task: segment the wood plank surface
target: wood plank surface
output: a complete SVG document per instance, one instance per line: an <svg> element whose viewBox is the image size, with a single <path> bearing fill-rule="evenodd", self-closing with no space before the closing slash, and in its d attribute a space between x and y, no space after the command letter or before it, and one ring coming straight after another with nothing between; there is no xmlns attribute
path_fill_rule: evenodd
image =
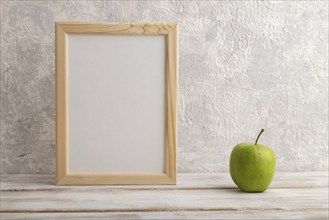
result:
<svg viewBox="0 0 329 220"><path fill-rule="evenodd" d="M65 219L72 220L89 219L87 220L96 219L127 219L131 220L142 219L158 220L169 219L173 219L177 220L188 219L210 220L215 219L236 219L240 220L245 219L315 219L313 220L329 219L325 216L328 216L327 211L310 211L306 212L302 211L281 211L276 210L272 211L266 211L262 212L258 211L205 211L201 212L195 211L163 212L109 212L87 213L14 213L4 213L0 214L0 219L14 220L19 219L50 220L61 220Z"/></svg>
<svg viewBox="0 0 329 220"><path fill-rule="evenodd" d="M105 186L56 186L55 175L4 175L0 176L0 185L1 191L18 191L35 190L39 191L46 190L63 190L86 189L120 189L124 188L135 189L174 189L201 189L222 188L233 189L237 187L233 182L229 174L230 173L190 174L185 174L179 173L177 176L177 185L158 185L154 186L148 185L124 186L125 185ZM276 173L270 187L275 189L284 188L284 189L291 188L305 188L328 187L328 172L315 171L313 172L284 172Z"/></svg>
<svg viewBox="0 0 329 220"><path fill-rule="evenodd" d="M2 192L1 200L5 201L1 206L2 212L100 212L104 211L108 212L121 211L178 211L182 210L199 211L223 211L246 210L294 210L298 211L307 210L325 210L329 207L325 202L329 193L323 189L315 188L313 189L272 189L260 194L244 193L237 189L182 190L131 190L127 189L121 190L93 190L79 189L72 191L22 191Z"/></svg>
<svg viewBox="0 0 329 220"><path fill-rule="evenodd" d="M55 177L50 175L9 175L1 176L1 218L6 219L87 219L95 218L102 219L238 219L288 219L328 219L328 172L301 172L299 173L277 173L271 186L265 193L244 193L237 189L227 173L217 174L178 174L178 184L174 186L163 185L157 186L55 186Z"/></svg>

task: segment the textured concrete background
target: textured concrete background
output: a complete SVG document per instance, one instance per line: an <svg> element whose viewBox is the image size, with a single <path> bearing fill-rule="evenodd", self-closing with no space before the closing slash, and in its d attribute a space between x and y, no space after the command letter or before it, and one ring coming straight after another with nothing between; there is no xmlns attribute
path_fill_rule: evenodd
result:
<svg viewBox="0 0 329 220"><path fill-rule="evenodd" d="M229 153L238 142L252 142L261 128L267 129L259 143L271 146L277 154L278 169L287 171L306 170L328 170L328 1L305 2L292 1L288 2L206 1L124 1L21 1L1 1L1 173L55 173L55 128L54 75L55 71L54 36L54 21L160 22L180 22L179 111L178 172L207 172L228 171Z"/></svg>

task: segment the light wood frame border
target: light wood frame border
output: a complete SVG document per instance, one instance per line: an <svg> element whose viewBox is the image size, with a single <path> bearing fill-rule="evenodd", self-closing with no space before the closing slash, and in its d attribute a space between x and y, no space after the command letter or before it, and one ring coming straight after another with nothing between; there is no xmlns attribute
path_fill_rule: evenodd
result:
<svg viewBox="0 0 329 220"><path fill-rule="evenodd" d="M127 184L176 184L176 154L177 132L177 107L178 85L178 25L175 23L80 23L56 22L56 118L56 146L57 150L56 169L56 181L57 185L104 185ZM68 80L68 34L103 34L126 35L165 35L166 39L166 73L165 92L166 96L165 123L165 173L68 173Z"/></svg>

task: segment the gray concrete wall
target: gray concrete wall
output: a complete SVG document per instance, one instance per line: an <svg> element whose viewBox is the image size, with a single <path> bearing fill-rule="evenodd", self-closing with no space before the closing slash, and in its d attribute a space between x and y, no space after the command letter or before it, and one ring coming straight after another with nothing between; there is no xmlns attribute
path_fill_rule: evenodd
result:
<svg viewBox="0 0 329 220"><path fill-rule="evenodd" d="M273 148L277 155L277 170L291 171L304 170L328 170L328 1L321 1L270 1L261 2L241 1L78 1L73 0L61 1L1 1L1 173L55 173L55 84L54 21L151 22L176 22L180 23L179 102L178 172L210 172L227 171L230 152L238 142L253 142L261 127L267 130L259 142Z"/></svg>

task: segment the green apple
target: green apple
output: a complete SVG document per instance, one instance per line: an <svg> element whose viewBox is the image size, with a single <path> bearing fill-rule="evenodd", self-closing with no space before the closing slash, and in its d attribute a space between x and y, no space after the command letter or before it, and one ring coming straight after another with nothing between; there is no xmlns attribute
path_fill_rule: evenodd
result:
<svg viewBox="0 0 329 220"><path fill-rule="evenodd" d="M232 178L234 182L242 191L249 192L263 192L267 189L271 182L274 175L276 163L276 159L275 154L272 149L266 146L258 144L258 140L260 136L264 131L264 129L262 129L257 138L255 143L241 143L236 145L232 151L230 158L230 173Z"/></svg>

